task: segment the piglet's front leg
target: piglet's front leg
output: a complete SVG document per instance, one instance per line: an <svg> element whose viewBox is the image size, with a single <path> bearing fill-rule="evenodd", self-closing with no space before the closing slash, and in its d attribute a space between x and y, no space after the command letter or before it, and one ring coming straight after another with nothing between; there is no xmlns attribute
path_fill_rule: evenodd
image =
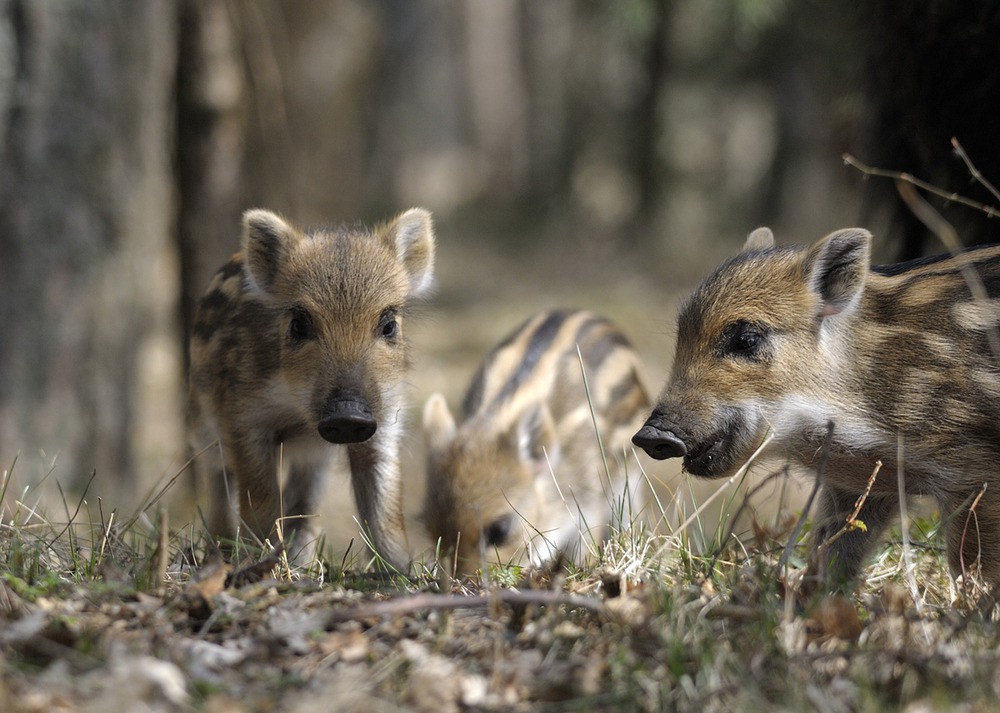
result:
<svg viewBox="0 0 1000 713"><path fill-rule="evenodd" d="M398 571L405 573L409 566L409 559L402 505L401 475L398 459L398 444L399 436L395 428L387 427L379 430L374 437L362 443L352 444L348 447L352 483L360 524L371 538L370 543L378 556Z"/></svg>

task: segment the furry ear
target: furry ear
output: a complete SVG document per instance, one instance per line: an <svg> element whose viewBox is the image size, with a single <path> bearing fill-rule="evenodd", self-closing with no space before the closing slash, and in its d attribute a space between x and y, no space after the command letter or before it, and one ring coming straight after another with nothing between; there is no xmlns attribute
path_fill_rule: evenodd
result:
<svg viewBox="0 0 1000 713"><path fill-rule="evenodd" d="M524 412L517 420L512 435L519 459L524 462L532 463L535 474L547 473L550 465L554 468L559 459L560 451L554 421L546 405L542 404Z"/></svg>
<svg viewBox="0 0 1000 713"><path fill-rule="evenodd" d="M775 242L773 233L768 227L759 227L751 232L748 236L744 245L741 251L754 251L765 250L774 247Z"/></svg>
<svg viewBox="0 0 1000 713"><path fill-rule="evenodd" d="M437 453L446 449L453 440L457 429L455 421L442 394L434 393L426 401L423 412L423 427L430 453Z"/></svg>
<svg viewBox="0 0 1000 713"><path fill-rule="evenodd" d="M809 250L806 260L810 288L819 295L822 302L821 316L834 315L853 308L859 301L869 269L871 235L868 231L858 228L850 228L834 232L816 242Z"/></svg>
<svg viewBox="0 0 1000 713"><path fill-rule="evenodd" d="M253 209L245 212L243 216L243 246L246 262L247 273L254 286L266 292L270 291L290 251L301 238L296 230L275 213L260 209Z"/></svg>
<svg viewBox="0 0 1000 713"><path fill-rule="evenodd" d="M431 214L422 208L412 208L398 215L387 227L389 239L393 242L398 260L405 270L410 282L411 296L419 296L427 291L432 284L435 249L435 239Z"/></svg>

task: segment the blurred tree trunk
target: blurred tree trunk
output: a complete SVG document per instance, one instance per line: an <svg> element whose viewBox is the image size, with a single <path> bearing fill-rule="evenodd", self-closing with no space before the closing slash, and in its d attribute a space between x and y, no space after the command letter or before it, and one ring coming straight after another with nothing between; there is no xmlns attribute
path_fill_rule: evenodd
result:
<svg viewBox="0 0 1000 713"><path fill-rule="evenodd" d="M195 305L214 273L238 247L239 221L243 205L243 175L246 126L246 74L242 59L240 35L232 4L226 0L180 0L179 39L176 110L177 116L176 168L178 200L177 235L181 269L181 310L182 330L185 340L189 333Z"/></svg>
<svg viewBox="0 0 1000 713"><path fill-rule="evenodd" d="M527 94L522 63L523 46L522 8L514 2L470 3L464 7L466 42L469 111L478 143L491 172L488 178L489 194L504 201L522 196L525 187L528 157Z"/></svg>
<svg viewBox="0 0 1000 713"><path fill-rule="evenodd" d="M0 3L0 283L3 287L0 316L0 469L6 469L19 453L16 474L33 483L59 456L54 477L76 490L95 472L115 498L125 498L134 490L133 413L136 408L138 354L154 313L164 301L156 289L171 219L168 147L176 48L174 0L55 0L48 2L9 0Z"/></svg>
<svg viewBox="0 0 1000 713"><path fill-rule="evenodd" d="M626 234L626 241L634 245L650 238L648 227L654 218L663 191L664 171L658 148L663 126L663 113L660 106L663 102L664 86L669 73L668 58L668 43L673 10L664 0L650 4L650 20L641 43L640 57L646 72L646 79L641 84L632 114L630 152L626 159L633 168L639 195L636 208L635 223Z"/></svg>

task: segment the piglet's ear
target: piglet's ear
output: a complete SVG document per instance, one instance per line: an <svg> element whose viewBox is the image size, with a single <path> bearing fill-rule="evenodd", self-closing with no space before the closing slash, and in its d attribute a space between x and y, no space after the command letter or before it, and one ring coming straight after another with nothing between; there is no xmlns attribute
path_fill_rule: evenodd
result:
<svg viewBox="0 0 1000 713"><path fill-rule="evenodd" d="M245 212L243 216L243 247L246 258L246 267L249 278L256 287L266 292L270 291L291 250L300 239L298 232L278 215L269 211L260 209L253 209Z"/></svg>
<svg viewBox="0 0 1000 713"><path fill-rule="evenodd" d="M398 260L404 269L410 281L411 296L419 296L427 291L432 285L435 248L435 241L432 218L429 212L421 208L412 208L400 214L387 226L389 239L393 241Z"/></svg>
<svg viewBox="0 0 1000 713"><path fill-rule="evenodd" d="M520 460L531 464L536 474L548 474L550 467L555 467L561 455L554 421L550 412L545 403L525 411L518 419L511 435Z"/></svg>
<svg viewBox="0 0 1000 713"><path fill-rule="evenodd" d="M773 233L768 227L760 227L751 232L748 236L742 250L745 251L756 251L765 250L773 247L775 243Z"/></svg>
<svg viewBox="0 0 1000 713"><path fill-rule="evenodd" d="M423 412L423 427L429 449L433 454L445 450L454 439L456 432L456 424L445 399L440 393L434 393L426 401Z"/></svg>
<svg viewBox="0 0 1000 713"><path fill-rule="evenodd" d="M871 234L862 228L851 228L834 232L819 240L809 249L806 260L810 288L821 298L821 316L827 316L837 314L854 308L860 299L869 269Z"/></svg>

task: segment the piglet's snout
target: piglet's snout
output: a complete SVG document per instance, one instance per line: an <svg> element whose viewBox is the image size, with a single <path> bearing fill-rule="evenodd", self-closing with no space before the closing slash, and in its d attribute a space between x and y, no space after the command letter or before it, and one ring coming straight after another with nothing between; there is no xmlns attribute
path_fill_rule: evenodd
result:
<svg viewBox="0 0 1000 713"><path fill-rule="evenodd" d="M666 430L648 421L643 426L632 438L633 444L642 449L651 457L658 460L681 457L687 454L687 449L682 439L677 436L673 431Z"/></svg>
<svg viewBox="0 0 1000 713"><path fill-rule="evenodd" d="M321 437L329 442L337 444L357 443L367 440L373 436L377 428L377 423L369 407L361 401L352 399L337 399L329 403L318 425L318 430Z"/></svg>

